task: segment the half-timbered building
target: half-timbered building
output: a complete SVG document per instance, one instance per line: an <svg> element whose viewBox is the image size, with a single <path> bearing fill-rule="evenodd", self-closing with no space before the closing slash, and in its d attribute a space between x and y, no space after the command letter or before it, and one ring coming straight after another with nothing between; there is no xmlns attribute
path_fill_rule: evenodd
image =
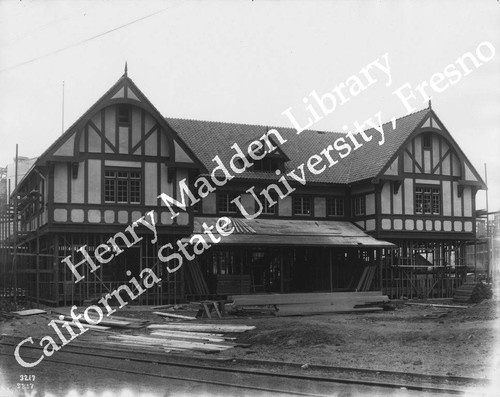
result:
<svg viewBox="0 0 500 397"><path fill-rule="evenodd" d="M384 125L385 143L381 144L367 142L320 173L307 175L307 184L288 176L345 134L319 131L304 131L300 134L289 128L275 127L282 140L270 138L275 146L245 171L208 194L199 202L174 216L159 196L163 193L180 201L187 198L178 185L183 179L191 188L198 176L209 175L216 165L215 156L227 165L234 154L230 147L235 143L242 148L266 134L272 127L264 126L164 118L125 73L107 92L40 156L15 190L19 228L14 246L18 279L32 296L48 302L63 304L88 300L113 290L146 267L154 269L163 280L138 299L140 303L172 303L194 298L256 292L273 292L381 290L392 297L409 296L449 296L463 280L466 271L465 244L475 238L475 193L486 185L431 107L406 116ZM235 231L172 274L158 258L159 247L181 240L190 245L190 236L202 232L202 223L213 224L222 216L229 217ZM80 267L86 278L78 283L62 260L70 256L73 264L81 260L80 247L85 246L91 257L102 242L108 242L119 255L95 271L87 266ZM157 237L146 227L139 225L135 231L142 241L132 244L125 228L154 210ZM275 187L283 176L293 191L285 196ZM255 200L264 189L273 200Z"/></svg>

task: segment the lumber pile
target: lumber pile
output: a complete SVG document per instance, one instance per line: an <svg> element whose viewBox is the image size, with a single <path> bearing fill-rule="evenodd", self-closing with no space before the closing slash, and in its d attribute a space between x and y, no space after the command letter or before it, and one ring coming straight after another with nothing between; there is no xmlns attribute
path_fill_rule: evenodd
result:
<svg viewBox="0 0 500 397"><path fill-rule="evenodd" d="M198 260L194 260L190 262L185 267L185 283L188 295L207 296L209 293L208 287L204 276L197 261Z"/></svg>
<svg viewBox="0 0 500 397"><path fill-rule="evenodd" d="M376 266L368 266L364 267L363 271L356 288L356 291L369 291L376 271Z"/></svg>
<svg viewBox="0 0 500 397"><path fill-rule="evenodd" d="M480 302L485 299L490 299L492 296L492 290L490 285L485 284L481 282L466 282L456 290L453 299L454 301L467 303L471 302L476 303Z"/></svg>
<svg viewBox="0 0 500 397"><path fill-rule="evenodd" d="M343 292L321 293L283 294L261 294L232 296L228 298L233 301L233 306L235 308L248 306L253 307L274 305L276 308L276 315L282 316L287 315L317 314L322 313L334 313L364 311L378 311L383 310L383 305L389 302L389 298L379 292L373 291L368 292Z"/></svg>
<svg viewBox="0 0 500 397"><path fill-rule="evenodd" d="M217 295L245 294L249 294L251 291L251 276L242 274L243 275L230 275L228 274L224 275L216 275L217 283L216 291Z"/></svg>
<svg viewBox="0 0 500 397"><path fill-rule="evenodd" d="M147 327L152 332L148 335L113 335L109 336L108 344L117 345L131 349L137 348L165 352L185 352L187 351L209 353L216 353L236 347L249 347L249 344L242 344L237 342L235 337L225 336L224 333L243 332L256 328L239 325L224 324L226 325L210 324L175 323L177 324L154 324Z"/></svg>

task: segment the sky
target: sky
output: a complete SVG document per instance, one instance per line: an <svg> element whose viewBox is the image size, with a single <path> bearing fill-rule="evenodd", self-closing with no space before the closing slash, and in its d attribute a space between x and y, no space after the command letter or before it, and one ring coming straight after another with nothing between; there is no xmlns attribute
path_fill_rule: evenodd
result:
<svg viewBox="0 0 500 397"><path fill-rule="evenodd" d="M500 10L500 3L494 0L472 1L218 1L206 2L185 0L165 1L14 1L0 0L0 167L11 163L18 143L20 156L37 157L68 127L120 78L127 62L129 76L164 116L289 127L291 122L282 112L291 107L297 118L306 119L304 98L314 91L321 95L333 89L377 60L387 59L391 79L380 69L372 68L374 83L310 127L317 130L340 131L345 124L349 127L381 112L383 121L407 115L407 109L394 92L407 83L413 88L440 72L467 52L477 55L478 48L486 61L439 92L427 89L433 109L483 178L487 164L490 211L500 210ZM427 106L427 99L417 95L411 104L417 111ZM486 208L485 191L477 194L477 209ZM485 42L490 43L496 54L489 53Z"/></svg>

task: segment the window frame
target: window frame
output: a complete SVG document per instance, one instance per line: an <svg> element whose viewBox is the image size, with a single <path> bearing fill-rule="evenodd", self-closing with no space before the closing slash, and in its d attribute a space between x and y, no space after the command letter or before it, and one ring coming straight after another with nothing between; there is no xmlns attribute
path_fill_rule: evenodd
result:
<svg viewBox="0 0 500 397"><path fill-rule="evenodd" d="M293 195L292 198L292 215L294 216L313 217L314 215L314 196L304 195ZM303 213L304 201L305 199L309 200L309 213ZM300 213L296 211L296 200L301 200L301 211Z"/></svg>
<svg viewBox="0 0 500 397"><path fill-rule="evenodd" d="M430 132L424 132L422 135L422 148L425 150L432 150L432 133Z"/></svg>
<svg viewBox="0 0 500 397"><path fill-rule="evenodd" d="M106 167L103 168L102 202L105 204L141 205L143 204L143 184L144 176L141 168ZM111 189L108 188L108 182L114 182L109 184L112 185ZM112 195L114 199L110 200L108 195ZM120 191L120 185L126 189ZM123 199L124 195L126 196L126 200ZM111 173L115 174L113 176L109 175ZM127 182L124 186L123 182ZM136 198L138 200L132 200Z"/></svg>
<svg viewBox="0 0 500 397"><path fill-rule="evenodd" d="M269 203L267 199L263 195L260 201L262 205L262 211L260 215L261 216L275 216L279 214L279 206L278 208L280 198L278 194L276 193L277 194L272 194L271 197L276 202L273 206L269 206ZM259 209L259 206L257 202L257 201L254 200L254 210L255 214ZM269 210L271 210L274 212L269 212Z"/></svg>
<svg viewBox="0 0 500 397"><path fill-rule="evenodd" d="M442 216L442 192L441 185L423 184L415 184L414 187L413 197L414 201L414 214L421 216ZM438 209L437 213L435 210L435 200L436 196L438 199L437 207ZM426 205L427 203L429 207L430 211L426 213ZM417 195L421 195L421 199L418 199ZM420 213L418 210L419 205L421 208ZM419 189L423 190L420 192L416 191ZM425 189L430 190L430 192L426 192ZM426 199L427 197L428 201L426 204Z"/></svg>
<svg viewBox="0 0 500 397"><path fill-rule="evenodd" d="M118 126L130 126L131 124L131 106L127 104L118 104L117 107L116 121ZM123 115L122 111L126 111L124 113L126 112L126 122L121 119Z"/></svg>
<svg viewBox="0 0 500 397"><path fill-rule="evenodd" d="M230 202L233 200L237 197L239 196L239 194L234 192L226 191L219 191L221 192L217 192L216 198L217 212L219 214L236 214L240 213L236 204ZM226 209L221 209L222 203L222 197L223 195L227 197L227 205ZM230 210L233 205L234 207L234 212Z"/></svg>
<svg viewBox="0 0 500 397"><path fill-rule="evenodd" d="M278 156L270 154L268 154L261 159L257 160L253 160L253 165L249 169L255 172L274 172L277 170L283 170L284 166L284 162L282 158Z"/></svg>
<svg viewBox="0 0 500 397"><path fill-rule="evenodd" d="M351 215L354 217L366 216L366 194L362 194L351 197ZM358 212L358 206L361 211ZM359 202L359 207L358 204L358 200Z"/></svg>
<svg viewBox="0 0 500 397"><path fill-rule="evenodd" d="M345 198L340 196L327 196L326 199L325 204L326 208L325 209L326 217L336 218L345 217ZM329 213L329 209L331 209L331 205L329 205L336 202L340 200L342 202L340 207L341 209L341 214L333 214ZM334 203L333 207L337 209L337 207Z"/></svg>

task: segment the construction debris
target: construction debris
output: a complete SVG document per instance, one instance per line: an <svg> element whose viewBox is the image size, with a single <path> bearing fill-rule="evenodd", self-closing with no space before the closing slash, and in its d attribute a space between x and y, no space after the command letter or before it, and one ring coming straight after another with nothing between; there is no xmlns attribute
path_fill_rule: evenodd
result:
<svg viewBox="0 0 500 397"><path fill-rule="evenodd" d="M468 302L478 303L486 299L490 299L492 296L492 290L491 285L486 284L482 282L466 282L456 290L452 301L469 303Z"/></svg>
<svg viewBox="0 0 500 397"><path fill-rule="evenodd" d="M263 294L241 295L229 297L233 302L232 307L237 308L248 306L252 307L259 306L266 306L275 305L277 316L345 312L368 311L379 311L384 310L383 305L389 302L389 298L377 291L372 291L368 292L350 292L316 293L278 294Z"/></svg>
<svg viewBox="0 0 500 397"><path fill-rule="evenodd" d="M198 325L195 331L184 331L165 328L166 325L156 324L152 324L148 328L154 331L149 335L112 335L107 343L129 348L140 347L155 350L161 349L166 352L175 351L183 352L188 351L193 351L207 353L216 353L236 347L248 347L251 345L237 343L235 337L227 337L222 333L213 333L197 332L198 330L210 328L203 324L174 324L182 327L191 328L192 325ZM255 329L255 327L232 325L221 326L215 325L217 329L224 329L224 332L242 332L249 329Z"/></svg>
<svg viewBox="0 0 500 397"><path fill-rule="evenodd" d="M26 310L18 311L11 312L11 313L22 316L27 316L41 314L47 313L47 311L39 309L30 309Z"/></svg>

